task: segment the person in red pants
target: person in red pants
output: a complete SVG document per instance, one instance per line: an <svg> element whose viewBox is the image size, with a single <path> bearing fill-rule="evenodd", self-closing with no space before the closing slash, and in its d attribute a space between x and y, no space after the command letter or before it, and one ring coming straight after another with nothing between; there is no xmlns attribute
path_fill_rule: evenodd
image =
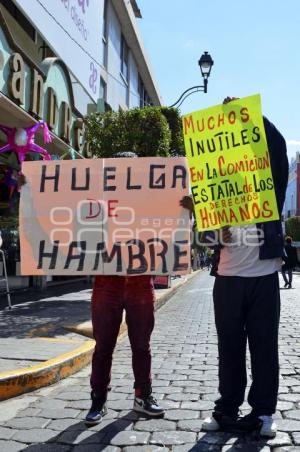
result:
<svg viewBox="0 0 300 452"><path fill-rule="evenodd" d="M132 366L133 370L135 395L133 407L135 411L154 417L164 416L164 409L160 407L152 394L150 337L154 327L154 306L155 298L153 278L147 275L131 276L95 276L92 298L92 318L93 332L96 343L92 361L91 386L91 393L92 405L85 419L86 425L94 425L99 423L107 412L106 403L111 377L112 358L123 316L123 309L126 313L126 321L128 329L128 335L132 351ZM131 157L133 153L122 153L122 157Z"/></svg>
<svg viewBox="0 0 300 452"><path fill-rule="evenodd" d="M133 276L129 277L117 276L96 276L93 289L92 302L92 317L93 331L96 344L92 361L91 390L92 405L86 417L86 424L93 425L98 424L107 412L106 402L111 378L112 357L123 316L123 312L125 308L129 340L131 345L132 353L132 363L134 378L135 397L133 406L134 410L154 417L164 415L164 409L160 407L152 395L151 378L151 358L150 339L154 324L154 303L155 299L153 281L152 276Z"/></svg>

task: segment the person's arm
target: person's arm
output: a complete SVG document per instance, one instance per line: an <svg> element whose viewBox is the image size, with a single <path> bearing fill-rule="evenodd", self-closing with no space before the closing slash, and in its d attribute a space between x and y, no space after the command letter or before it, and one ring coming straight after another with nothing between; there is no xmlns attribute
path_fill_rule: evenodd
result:
<svg viewBox="0 0 300 452"><path fill-rule="evenodd" d="M270 158L273 179L279 214L280 216L282 211L285 199L285 195L288 181L289 165L287 154L286 144L285 140L281 134L277 129L268 119L264 117L264 124L266 135Z"/></svg>
<svg viewBox="0 0 300 452"><path fill-rule="evenodd" d="M288 258L286 251L285 249L285 254L286 255L282 256L283 263L285 264L287 262Z"/></svg>
<svg viewBox="0 0 300 452"><path fill-rule="evenodd" d="M279 214L281 216L282 211L285 199L285 195L288 181L289 165L287 154L287 149L285 140L276 127L265 117L263 117L264 125L270 157L272 173ZM222 103L226 104L238 98L235 97L231 97L227 96Z"/></svg>

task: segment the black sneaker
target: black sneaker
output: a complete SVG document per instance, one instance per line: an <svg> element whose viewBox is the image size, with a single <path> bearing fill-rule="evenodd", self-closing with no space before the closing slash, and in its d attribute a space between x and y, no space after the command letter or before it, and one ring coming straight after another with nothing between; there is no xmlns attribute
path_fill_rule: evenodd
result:
<svg viewBox="0 0 300 452"><path fill-rule="evenodd" d="M235 416L229 416L217 411L214 411L211 416L212 417L208 417L203 421L202 426L202 430L207 432L214 431L231 431L235 428L238 417L237 415Z"/></svg>
<svg viewBox="0 0 300 452"><path fill-rule="evenodd" d="M249 432L261 429L263 422L260 418L253 413L252 412L238 419L236 426L237 430L245 432Z"/></svg>
<svg viewBox="0 0 300 452"><path fill-rule="evenodd" d="M94 392L92 392L91 395L92 400L92 404L90 409L85 419L85 421L86 425L90 425L90 426L99 424L101 422L102 418L106 413L107 415L107 410L106 401L104 401L96 396Z"/></svg>
<svg viewBox="0 0 300 452"><path fill-rule="evenodd" d="M133 410L137 412L144 413L150 416L155 417L163 416L165 414L165 410L161 407L158 404L155 398L151 395L148 396L144 398L135 397L134 402Z"/></svg>

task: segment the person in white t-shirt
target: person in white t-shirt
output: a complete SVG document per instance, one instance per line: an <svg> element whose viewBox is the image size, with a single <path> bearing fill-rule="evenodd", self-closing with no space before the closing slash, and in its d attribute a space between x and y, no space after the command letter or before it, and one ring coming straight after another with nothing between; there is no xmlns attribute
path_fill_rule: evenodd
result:
<svg viewBox="0 0 300 452"><path fill-rule="evenodd" d="M215 247L214 264L211 274L216 276L213 293L216 326L218 337L219 365L219 388L220 396L216 402L212 416L204 420L201 428L206 431L228 430L239 429L243 431L259 430L262 436L271 437L276 436L276 426L271 415L276 412L279 380L278 345L278 333L280 310L280 299L278 275L284 255L284 242L280 220L264 223L234 227L225 227L218 231ZM272 123L264 116L264 123L279 214L283 207L288 177L288 162L285 140ZM247 380L246 365L246 351L247 341L250 349L252 382L248 396L248 402L252 409L251 413L241 418L238 417L239 408L244 401ZM192 211L193 208L192 198L184 197L180 204ZM204 233L206 243L212 243L212 233ZM226 98L224 102L229 102L233 98Z"/></svg>

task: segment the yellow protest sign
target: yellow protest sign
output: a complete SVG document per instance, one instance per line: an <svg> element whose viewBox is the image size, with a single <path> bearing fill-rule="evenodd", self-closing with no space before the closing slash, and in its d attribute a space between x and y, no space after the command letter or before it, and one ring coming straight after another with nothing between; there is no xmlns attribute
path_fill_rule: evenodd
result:
<svg viewBox="0 0 300 452"><path fill-rule="evenodd" d="M242 224L259 223L279 219L269 155L261 110L261 104L260 95L253 95L192 113L183 116L183 128L185 148L190 170L190 180L195 209L197 225L199 231L214 229L227 225L237 226Z"/></svg>

